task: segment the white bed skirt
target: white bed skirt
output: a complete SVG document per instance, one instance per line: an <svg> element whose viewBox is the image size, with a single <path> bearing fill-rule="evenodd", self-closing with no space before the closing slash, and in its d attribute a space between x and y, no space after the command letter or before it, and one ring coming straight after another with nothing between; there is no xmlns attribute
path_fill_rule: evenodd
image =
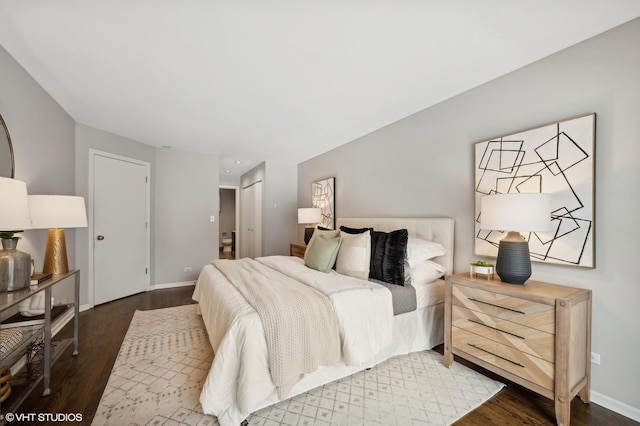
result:
<svg viewBox="0 0 640 426"><path fill-rule="evenodd" d="M386 350L367 362L357 366L347 366L342 363L329 367L322 367L315 372L304 377L293 387L287 399L308 391L312 389L374 366L394 356L430 349L444 342L444 302L439 304L427 307L403 314L395 316L393 320L393 344ZM263 401L254 411L280 402L276 391L271 396Z"/></svg>

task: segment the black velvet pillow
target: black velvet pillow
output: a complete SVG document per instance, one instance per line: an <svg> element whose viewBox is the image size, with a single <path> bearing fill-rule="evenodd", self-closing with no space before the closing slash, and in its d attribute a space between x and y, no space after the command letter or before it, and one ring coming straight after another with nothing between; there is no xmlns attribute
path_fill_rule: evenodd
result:
<svg viewBox="0 0 640 426"><path fill-rule="evenodd" d="M405 269L406 251L408 240L408 231L404 229L388 232L371 231L371 235L372 247L369 277L393 284L401 285L405 285Z"/></svg>

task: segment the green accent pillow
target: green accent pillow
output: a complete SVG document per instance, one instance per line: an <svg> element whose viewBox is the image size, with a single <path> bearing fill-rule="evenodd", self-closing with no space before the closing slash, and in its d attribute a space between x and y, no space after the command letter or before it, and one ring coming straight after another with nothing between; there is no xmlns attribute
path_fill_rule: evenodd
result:
<svg viewBox="0 0 640 426"><path fill-rule="evenodd" d="M304 260L307 267L326 273L332 269L335 263L341 243L341 237L337 237L328 239L322 238L315 238L312 243L307 247Z"/></svg>

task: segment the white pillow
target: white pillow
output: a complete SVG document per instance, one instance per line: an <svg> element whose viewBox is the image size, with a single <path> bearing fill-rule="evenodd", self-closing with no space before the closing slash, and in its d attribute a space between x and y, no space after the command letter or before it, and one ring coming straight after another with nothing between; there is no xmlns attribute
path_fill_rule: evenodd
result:
<svg viewBox="0 0 640 426"><path fill-rule="evenodd" d="M370 231L358 234L351 234L341 231L340 234L342 241L338 255L336 265L336 271L342 274L363 279L368 279L370 266L371 248L371 240Z"/></svg>
<svg viewBox="0 0 640 426"><path fill-rule="evenodd" d="M407 257L409 265L411 268L423 261L447 254L447 249L440 244L435 242L417 238L409 237L407 247Z"/></svg>
<svg viewBox="0 0 640 426"><path fill-rule="evenodd" d="M411 268L411 272L412 284L415 287L426 284L430 283L442 277L446 271L445 267L435 262L429 260L425 260L417 264Z"/></svg>

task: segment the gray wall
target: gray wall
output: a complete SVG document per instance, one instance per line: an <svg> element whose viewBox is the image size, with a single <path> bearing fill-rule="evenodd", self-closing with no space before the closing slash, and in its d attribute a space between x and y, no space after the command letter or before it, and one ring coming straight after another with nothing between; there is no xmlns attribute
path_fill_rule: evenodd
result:
<svg viewBox="0 0 640 426"><path fill-rule="evenodd" d="M199 271L203 265L217 256L217 222L209 223L209 216L217 215L218 157L156 148L114 134L79 124L76 127L76 163L77 171L76 182L78 194L88 198L88 177L89 148L127 157L150 163L151 246L150 253L151 264L150 281L152 285L178 283L195 280ZM88 271L88 229L77 230L77 245L86 249L78 252L78 263L81 271ZM89 284L86 272L82 280L86 289ZM80 299L83 304L90 302L85 298ZM184 267L192 267L191 271L185 272Z"/></svg>
<svg viewBox="0 0 640 426"><path fill-rule="evenodd" d="M262 236L262 255L289 255L289 243L299 241L296 237L297 219L297 189L296 176L297 170L296 165L287 163L270 160L259 165L244 174L241 178L241 188L245 187L262 179L263 185Z"/></svg>
<svg viewBox="0 0 640 426"><path fill-rule="evenodd" d="M195 280L200 269L204 264L217 256L218 239L217 222L209 223L209 216L217 215L218 157L214 156L162 150L75 122L29 75L1 46L0 49L0 112L7 123L14 147L16 163L16 178L25 181L30 194L59 194L84 196L88 202L88 177L89 149L95 149L144 161L151 163L151 285L158 285ZM89 304L88 295L88 229L66 230L67 249L70 269L81 269L81 305ZM41 269L46 243L47 230L31 230L23 233L19 248L31 254L36 260L36 268ZM71 301L72 285L64 284L63 288L53 294L58 301ZM192 272L184 273L184 266L192 266Z"/></svg>
<svg viewBox="0 0 640 426"><path fill-rule="evenodd" d="M241 178L237 176L232 176L223 175L219 176L219 185L224 186L226 186L239 187L240 185Z"/></svg>
<svg viewBox="0 0 640 426"><path fill-rule="evenodd" d="M153 208L155 197L153 190L155 186L155 173L156 169L155 156L155 148L114 134L81 124L77 124L75 131L75 151L76 185L77 195L85 197L86 206L89 213L89 173L90 149L101 151L150 163L150 197L151 213L150 211L151 227L150 238L151 242L150 255L151 262L150 277L150 282L155 283L155 271L153 267L153 259L155 243L155 212ZM89 241L89 228L76 229L76 242L78 249L76 259L78 267L81 271L81 297L80 301L82 305L91 304L94 302L89 300L89 286L93 282L89 276L89 244L93 244L93 241ZM88 225L92 224L91 217Z"/></svg>
<svg viewBox="0 0 640 426"><path fill-rule="evenodd" d="M592 388L594 401L636 418L640 417L640 368L636 360L640 349L640 309L636 306L640 297L636 266L640 227L633 225L640 215L640 197L637 189L640 178L640 18L425 110L299 165L298 170L298 198L300 207L307 206L311 182L329 176L336 176L336 207L339 217L450 216L456 221L455 273L466 271L468 263L473 260L473 184L473 143L585 113L597 112L596 151L596 269L589 269L533 264L533 279L593 289L593 317L592 350L601 354L601 364L592 367Z"/></svg>
<svg viewBox="0 0 640 426"><path fill-rule="evenodd" d="M201 269L205 264L218 257L218 221L210 222L210 216L218 217L218 156L199 154L181 151L159 149L156 156L155 221L155 282L161 284L191 281L195 281ZM185 272L184 267L191 267L191 271Z"/></svg>
<svg viewBox="0 0 640 426"><path fill-rule="evenodd" d="M295 164L273 161L266 161L266 180L264 198L263 239L263 255L290 255L290 243L298 241L296 237L297 221L297 168Z"/></svg>
<svg viewBox="0 0 640 426"><path fill-rule="evenodd" d="M24 181L30 194L50 194L75 195L75 175L74 142L75 122L24 70L0 45L0 113L4 118L13 144L15 161L15 178ZM47 236L47 230L31 230L23 232L17 248L32 255L38 271L42 269ZM65 231L69 266L72 270L77 267L75 260L76 249L75 238L75 230L70 229ZM58 301L71 301L73 287L63 283L62 293L55 288L54 295Z"/></svg>

